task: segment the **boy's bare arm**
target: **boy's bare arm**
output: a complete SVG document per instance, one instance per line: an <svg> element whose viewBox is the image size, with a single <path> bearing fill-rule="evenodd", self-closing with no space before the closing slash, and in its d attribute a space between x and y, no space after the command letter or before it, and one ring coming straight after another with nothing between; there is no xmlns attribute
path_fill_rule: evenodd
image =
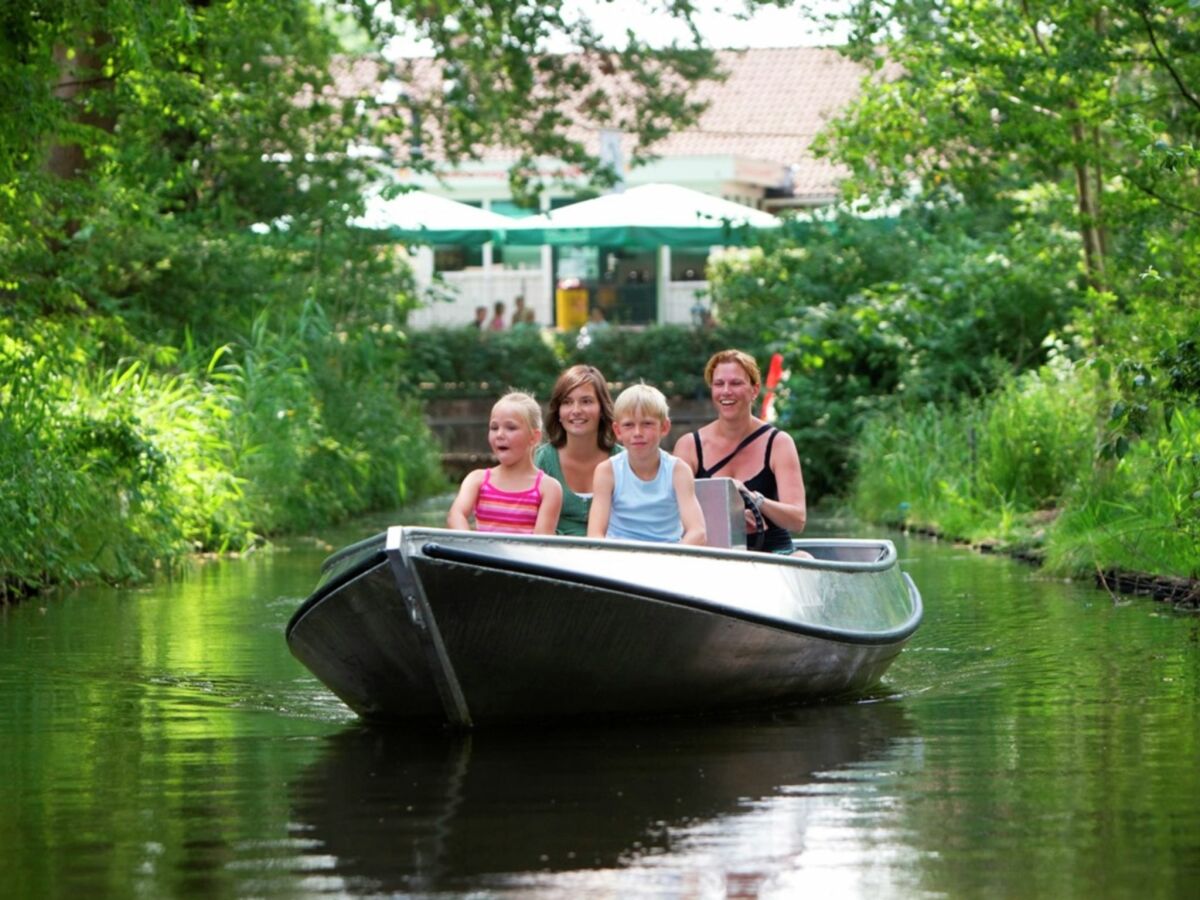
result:
<svg viewBox="0 0 1200 900"><path fill-rule="evenodd" d="M593 477L593 496L588 518L587 533L588 538L602 538L606 536L611 510L614 480L611 460L605 460L596 467Z"/></svg>
<svg viewBox="0 0 1200 900"><path fill-rule="evenodd" d="M688 467L677 463L674 468L673 481L683 529L681 543L699 546L707 545L707 536L703 512L695 492L694 476Z"/></svg>

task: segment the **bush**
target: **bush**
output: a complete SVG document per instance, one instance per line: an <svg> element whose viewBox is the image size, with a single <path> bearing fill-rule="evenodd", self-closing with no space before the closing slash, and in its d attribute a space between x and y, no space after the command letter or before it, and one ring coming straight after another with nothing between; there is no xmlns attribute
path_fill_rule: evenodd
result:
<svg viewBox="0 0 1200 900"><path fill-rule="evenodd" d="M1098 394L1093 380L1074 367L1059 365L1009 380L994 396L949 407L898 408L867 420L855 450L858 465L851 502L861 516L874 521L910 521L934 528L952 538L1014 540L1039 511L1058 508L1089 472L1096 436Z"/></svg>
<svg viewBox="0 0 1200 900"><path fill-rule="evenodd" d="M737 346L756 356L765 368L768 355L761 344L750 339L748 331L721 326L699 329L672 324L635 329L608 328L595 331L552 332L522 327L498 333L480 332L472 328L433 328L413 336L410 363L425 397L497 396L511 387L529 391L544 402L563 368L582 362L598 367L615 387L643 380L674 396L704 396L703 366L714 351Z"/></svg>
<svg viewBox="0 0 1200 900"><path fill-rule="evenodd" d="M848 216L808 225L763 246L727 256L713 268L713 291L722 321L758 334L767 351L781 351L788 374L780 391L780 424L796 438L809 489L815 495L843 493L855 474L851 452L863 421L904 401L911 408L926 402L951 404L996 390L1010 376L1039 366L1047 359L1047 336L1065 326L1080 295L1072 286L1075 252L1038 210L998 205L991 210L938 208L908 210L894 219L865 219Z"/></svg>

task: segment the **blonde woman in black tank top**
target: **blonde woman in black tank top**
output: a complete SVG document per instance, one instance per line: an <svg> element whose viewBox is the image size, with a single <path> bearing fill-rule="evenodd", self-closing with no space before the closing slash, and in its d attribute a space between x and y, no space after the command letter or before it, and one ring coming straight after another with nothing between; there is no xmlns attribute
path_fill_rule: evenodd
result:
<svg viewBox="0 0 1200 900"><path fill-rule="evenodd" d="M806 498L798 452L791 437L753 415L752 409L761 387L761 374L753 358L741 351L732 349L718 352L707 362L704 377L710 389L717 419L694 432L683 435L676 443L672 453L688 465L697 477L719 476L732 478L751 493L767 525L763 550L788 553L791 549L790 532L802 532L806 523ZM753 514L747 510L748 543L753 547L755 535Z"/></svg>

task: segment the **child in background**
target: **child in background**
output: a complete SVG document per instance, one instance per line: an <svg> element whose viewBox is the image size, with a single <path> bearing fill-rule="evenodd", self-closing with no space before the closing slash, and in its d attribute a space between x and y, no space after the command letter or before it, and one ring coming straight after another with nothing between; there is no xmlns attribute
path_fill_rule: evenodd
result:
<svg viewBox="0 0 1200 900"><path fill-rule="evenodd" d="M703 514L695 493L694 477L689 467L661 449L661 441L670 431L669 408L663 394L651 386L640 384L625 389L615 401L613 431L626 452L602 462L596 467L593 482L594 495L588 521L588 536L701 545L707 543Z"/></svg>
<svg viewBox="0 0 1200 900"><path fill-rule="evenodd" d="M447 516L447 527L460 530L470 530L472 517L477 531L553 535L555 531L563 498L561 484L534 466L533 454L541 439L541 409L531 395L512 391L494 404L490 417L488 443L499 463L492 468L472 470L465 478Z"/></svg>

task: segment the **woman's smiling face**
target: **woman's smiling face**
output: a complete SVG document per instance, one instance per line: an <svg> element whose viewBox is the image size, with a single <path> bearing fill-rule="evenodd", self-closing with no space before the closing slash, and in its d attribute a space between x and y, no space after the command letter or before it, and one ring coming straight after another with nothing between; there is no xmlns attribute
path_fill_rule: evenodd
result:
<svg viewBox="0 0 1200 900"><path fill-rule="evenodd" d="M716 366L712 372L711 395L712 401L719 413L741 414L745 410L749 409L759 390L752 382L746 371L737 362L725 362Z"/></svg>
<svg viewBox="0 0 1200 900"><path fill-rule="evenodd" d="M594 385L585 382L572 390L563 399L558 410L559 420L567 434L578 436L594 436L598 430L601 413L601 409Z"/></svg>

